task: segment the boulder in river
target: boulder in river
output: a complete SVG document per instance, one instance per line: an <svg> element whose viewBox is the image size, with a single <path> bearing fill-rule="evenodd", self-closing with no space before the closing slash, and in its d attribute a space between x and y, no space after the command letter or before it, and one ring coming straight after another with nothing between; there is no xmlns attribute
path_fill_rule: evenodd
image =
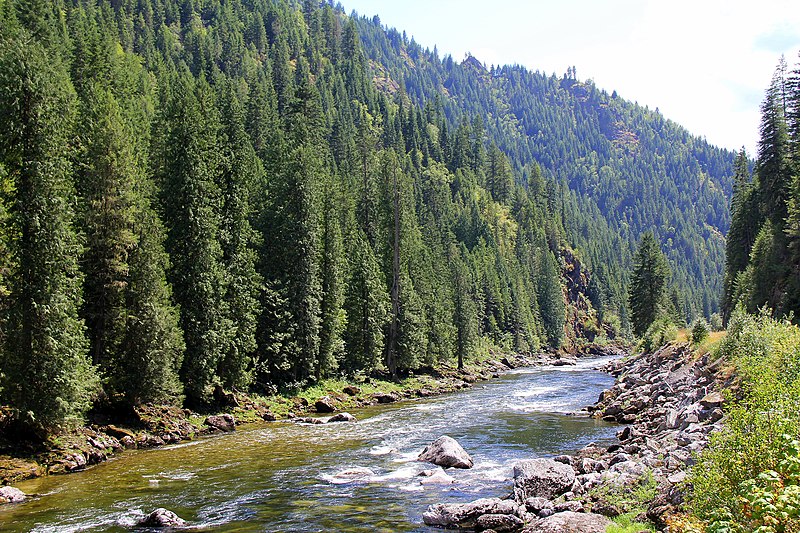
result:
<svg viewBox="0 0 800 533"><path fill-rule="evenodd" d="M327 423L346 422L357 422L356 417L349 413L345 412L335 414L328 419Z"/></svg>
<svg viewBox="0 0 800 533"><path fill-rule="evenodd" d="M418 457L418 461L422 461L429 462L444 467L450 467L466 469L471 468L474 464L472 459L466 451L451 437L445 435L440 437L426 447Z"/></svg>
<svg viewBox="0 0 800 533"><path fill-rule="evenodd" d="M568 511L554 514L546 518L541 519L533 523L526 531L530 533L605 533L607 526L613 522L606 517L598 514L588 513L579 513Z"/></svg>
<svg viewBox="0 0 800 533"><path fill-rule="evenodd" d="M517 515L521 513L519 506L514 501L495 498L482 498L469 503L459 504L437 504L429 506L427 511L423 513L423 520L426 525L448 528L458 528L467 529L476 527L478 518L484 515Z"/></svg>
<svg viewBox="0 0 800 533"><path fill-rule="evenodd" d="M491 530L497 533L515 532L523 528L524 522L522 519L512 514L486 514L479 517L476 522L476 531L483 531Z"/></svg>
<svg viewBox="0 0 800 533"><path fill-rule="evenodd" d="M418 474L422 479L420 481L420 485L447 485L455 483L456 481L453 477L449 475L440 467L438 468L423 471Z"/></svg>
<svg viewBox="0 0 800 533"><path fill-rule="evenodd" d="M206 418L205 423L206 425L224 432L230 432L235 430L235 420L233 415L227 413L220 415L213 415Z"/></svg>
<svg viewBox="0 0 800 533"><path fill-rule="evenodd" d="M19 503L24 501L28 497L25 493L18 489L14 487L6 486L2 486L0 489L0 503Z"/></svg>
<svg viewBox="0 0 800 533"><path fill-rule="evenodd" d="M183 528L189 524L173 512L163 508L158 508L137 523L137 526L143 527L160 528Z"/></svg>
<svg viewBox="0 0 800 533"><path fill-rule="evenodd" d="M386 393L380 392L372 394L372 398L380 404L384 404L396 402L398 400L398 396L393 393Z"/></svg>
<svg viewBox="0 0 800 533"><path fill-rule="evenodd" d="M570 490L575 480L575 473L572 467L550 459L537 458L530 460L521 461L514 465L513 471L514 483L514 494L517 501L524 502L529 498L534 497L554 498Z"/></svg>

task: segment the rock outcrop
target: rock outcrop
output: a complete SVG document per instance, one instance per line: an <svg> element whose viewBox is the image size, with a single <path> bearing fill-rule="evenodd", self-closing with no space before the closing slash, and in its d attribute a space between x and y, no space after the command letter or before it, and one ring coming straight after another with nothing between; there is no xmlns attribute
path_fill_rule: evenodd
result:
<svg viewBox="0 0 800 533"><path fill-rule="evenodd" d="M423 516L423 521L427 525L449 528L455 528L468 529L476 527L479 518L485 515L514 515L518 517L524 512L513 500L502 500L498 498L485 498L463 504L438 504L430 506Z"/></svg>
<svg viewBox="0 0 800 533"><path fill-rule="evenodd" d="M514 487L514 495L516 500L523 503L529 498L537 497L551 499L561 495L570 490L576 478L575 472L571 466L549 459L538 458L519 462L513 467Z"/></svg>

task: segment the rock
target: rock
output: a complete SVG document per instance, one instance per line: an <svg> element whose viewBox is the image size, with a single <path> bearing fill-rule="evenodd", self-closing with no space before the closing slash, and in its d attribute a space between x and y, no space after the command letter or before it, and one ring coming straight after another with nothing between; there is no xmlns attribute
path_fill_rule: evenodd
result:
<svg viewBox="0 0 800 533"><path fill-rule="evenodd" d="M351 386L345 386L342 390L343 393L347 395L352 397L356 396L361 393L361 388L355 386L349 385Z"/></svg>
<svg viewBox="0 0 800 533"><path fill-rule="evenodd" d="M511 532L518 531L523 527L524 523L522 519L512 514L486 514L479 517L476 522L476 531L481 531L492 530L498 533Z"/></svg>
<svg viewBox="0 0 800 533"><path fill-rule="evenodd" d="M355 422L357 421L355 417L349 413L345 412L341 412L334 415L328 419L327 423L346 422Z"/></svg>
<svg viewBox="0 0 800 533"><path fill-rule="evenodd" d="M715 391L704 396L700 401L700 403L704 408L709 409L720 407L724 403L724 399L723 395L719 391Z"/></svg>
<svg viewBox="0 0 800 533"><path fill-rule="evenodd" d="M320 398L315 402L314 407L317 413L332 413L336 411L336 401L329 396L325 396Z"/></svg>
<svg viewBox="0 0 800 533"><path fill-rule="evenodd" d="M472 502L461 504L439 504L431 505L423 514L423 520L426 525L448 528L475 528L479 517L487 514L514 515L520 515L520 510L516 503L510 500L502 500L498 498L483 498Z"/></svg>
<svg viewBox="0 0 800 533"><path fill-rule="evenodd" d="M309 417L296 417L291 420L297 423L302 423L316 425L325 424L328 419L323 418Z"/></svg>
<svg viewBox="0 0 800 533"><path fill-rule="evenodd" d="M507 357L503 357L500 362L505 366L509 368L510 369L514 369L515 367L508 359Z"/></svg>
<svg viewBox="0 0 800 533"><path fill-rule="evenodd" d="M277 420L277 416L268 410L267 412L263 413L262 415L262 419L267 422L272 422Z"/></svg>
<svg viewBox="0 0 800 533"><path fill-rule="evenodd" d="M419 481L421 485L448 485L457 482L454 478L450 476L440 467L435 469L427 470L423 471L418 475L423 478Z"/></svg>
<svg viewBox="0 0 800 533"><path fill-rule="evenodd" d="M163 508L158 508L137 523L137 526L143 527L160 528L181 528L185 527L189 524L179 517L173 512Z"/></svg>
<svg viewBox="0 0 800 533"><path fill-rule="evenodd" d="M220 415L213 415L206 418L204 423L209 426L224 432L230 432L235 430L235 420L233 415L227 413Z"/></svg>
<svg viewBox="0 0 800 533"><path fill-rule="evenodd" d="M554 505L552 501L546 498L538 497L532 497L525 500L525 506L528 511L538 514L541 510L546 509L553 509Z"/></svg>
<svg viewBox="0 0 800 533"><path fill-rule="evenodd" d="M606 517L598 514L588 513L577 513L569 511L565 511L539 520L533 523L530 528L525 529L526 533L605 533L607 526L613 523Z"/></svg>
<svg viewBox="0 0 800 533"><path fill-rule="evenodd" d="M135 435L132 431L112 425L108 425L105 429L105 433L120 440L126 437L130 437L131 439L135 439Z"/></svg>
<svg viewBox="0 0 800 533"><path fill-rule="evenodd" d="M398 398L395 394L387 393L373 393L372 397L377 403L382 404L392 403L397 402Z"/></svg>
<svg viewBox="0 0 800 533"><path fill-rule="evenodd" d="M37 463L16 458L12 458L3 454L0 458L0 485L15 483L24 480L40 476L44 474L46 470Z"/></svg>
<svg viewBox="0 0 800 533"><path fill-rule="evenodd" d="M135 449L137 446L135 439L131 437L127 436L120 438L120 443L124 448L129 449Z"/></svg>
<svg viewBox="0 0 800 533"><path fill-rule="evenodd" d="M371 469L364 467L353 467L336 473L330 480L331 483L335 484L339 484L352 483L350 482L365 480L373 477L375 474Z"/></svg>
<svg viewBox="0 0 800 533"><path fill-rule="evenodd" d="M554 457L553 456L553 460L564 464L572 466L573 462L573 457L572 457L568 455L559 455Z"/></svg>
<svg viewBox="0 0 800 533"><path fill-rule="evenodd" d="M554 509L555 513L559 513L568 511L575 512L583 512L583 504L579 501L564 501L566 502L561 502L554 505Z"/></svg>
<svg viewBox="0 0 800 533"><path fill-rule="evenodd" d="M517 501L523 502L532 497L554 498L570 490L575 480L575 473L571 466L548 459L538 458L519 462L513 467L514 487L514 494Z"/></svg>
<svg viewBox="0 0 800 533"><path fill-rule="evenodd" d="M679 471L667 477L669 482L673 484L677 484L681 483L686 479L687 475L685 471Z"/></svg>
<svg viewBox="0 0 800 533"><path fill-rule="evenodd" d="M423 461L432 463L440 466L467 469L472 467L474 463L472 459L469 455L455 440L450 437L445 435L437 439L432 443L426 447L418 457L417 461Z"/></svg>
<svg viewBox="0 0 800 533"><path fill-rule="evenodd" d="M2 486L0 489L0 503L19 503L24 501L28 497L25 493L18 489L13 487L7 486Z"/></svg>

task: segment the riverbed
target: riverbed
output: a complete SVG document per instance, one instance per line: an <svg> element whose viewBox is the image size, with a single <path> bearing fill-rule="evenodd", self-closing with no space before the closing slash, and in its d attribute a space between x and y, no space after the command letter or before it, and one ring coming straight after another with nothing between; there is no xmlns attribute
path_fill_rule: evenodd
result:
<svg viewBox="0 0 800 533"><path fill-rule="evenodd" d="M204 531L247 532L306 532L329 531L368 532L435 531L422 524L421 513L432 503L470 501L480 497L501 496L510 490L512 466L517 460L575 452L589 443L614 443L617 426L574 413L595 401L601 391L613 385L614 378L596 369L609 359L584 359L575 366L522 368L456 393L353 411L359 423L311 425L282 422L240 428L233 433L161 448L129 452L96 467L70 475L45 477L17 484L23 491L42 495L27 503L0 508L0 531L72 532L79 531L127 531L145 514L158 507L168 508ZM423 485L418 473L433 466L414 461L424 446L444 433L454 438L472 455L476 465L470 470L447 470L456 482L446 485ZM349 482L336 474L353 468L368 469L373 473Z"/></svg>

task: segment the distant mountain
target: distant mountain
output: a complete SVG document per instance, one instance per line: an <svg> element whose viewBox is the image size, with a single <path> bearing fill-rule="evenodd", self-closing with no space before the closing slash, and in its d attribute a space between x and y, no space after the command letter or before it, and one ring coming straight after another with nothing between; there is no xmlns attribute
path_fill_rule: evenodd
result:
<svg viewBox="0 0 800 533"><path fill-rule="evenodd" d="M659 113L597 88L592 81L578 81L573 68L560 78L514 65L488 68L472 55L459 63L449 56L443 58L396 30L383 27L378 18L355 17L377 86L388 92L401 91L417 104L441 107L453 128L462 121L482 117L488 139L509 156L518 180L525 180L529 167L537 162L547 178L567 188L564 225L568 240L583 253L591 268L607 279L617 306L623 304L628 269L637 240L646 231L652 230L670 260L674 285L683 297L687 319L698 312L707 316L719 309L724 265L725 236L730 224L729 209L736 153L710 145Z"/></svg>

